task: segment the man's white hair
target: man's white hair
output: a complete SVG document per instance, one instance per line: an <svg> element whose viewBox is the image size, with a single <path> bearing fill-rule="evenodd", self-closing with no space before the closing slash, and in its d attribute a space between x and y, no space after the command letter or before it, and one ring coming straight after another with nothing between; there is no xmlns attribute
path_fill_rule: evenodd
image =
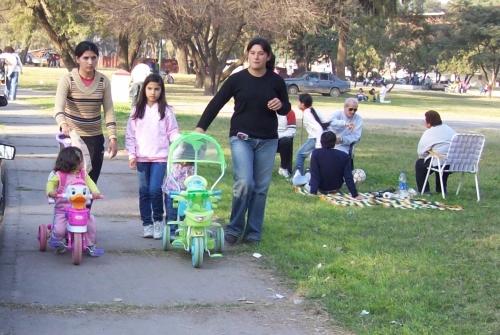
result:
<svg viewBox="0 0 500 335"><path fill-rule="evenodd" d="M350 105L358 105L358 100L355 98L349 97L351 98L347 98L344 103L344 107L346 107Z"/></svg>

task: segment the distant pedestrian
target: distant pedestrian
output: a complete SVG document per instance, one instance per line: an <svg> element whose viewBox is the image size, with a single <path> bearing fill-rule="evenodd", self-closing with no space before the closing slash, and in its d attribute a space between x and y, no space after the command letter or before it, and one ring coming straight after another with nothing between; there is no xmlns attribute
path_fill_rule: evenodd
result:
<svg viewBox="0 0 500 335"><path fill-rule="evenodd" d="M378 96L377 92L375 88L371 88L368 92L369 97L372 102L377 102L377 96Z"/></svg>
<svg viewBox="0 0 500 335"><path fill-rule="evenodd" d="M482 84L480 88L480 95L486 95L488 92L488 84L484 83L486 84Z"/></svg>
<svg viewBox="0 0 500 335"><path fill-rule="evenodd" d="M391 103L391 101L390 100L386 100L386 96L389 91L386 84L384 83L382 83L382 86L379 97L379 102L382 103Z"/></svg>
<svg viewBox="0 0 500 335"><path fill-rule="evenodd" d="M359 102L368 101L368 97L364 92L362 88L359 88L358 92L357 93L356 98L357 98Z"/></svg>
<svg viewBox="0 0 500 335"><path fill-rule="evenodd" d="M163 216L164 212L162 186L170 144L179 134L179 128L172 107L168 105L165 96L165 88L163 80L159 74L152 74L147 76L141 89L137 104L132 109L126 128L126 146L129 157L129 167L137 170L139 181L139 207L143 228L143 238L162 239L163 225Z"/></svg>
<svg viewBox="0 0 500 335"><path fill-rule="evenodd" d="M14 50L11 46L7 46L2 54L0 52L0 59L4 59L5 73L5 78L6 84L4 89L4 93L7 98L12 101L16 100L19 77L22 72L22 63L18 54Z"/></svg>
<svg viewBox="0 0 500 335"><path fill-rule="evenodd" d="M135 65L131 72L130 79L131 79L129 95L131 102L132 107L135 106L138 100L140 91L144 81L146 77L152 73L150 66L141 61Z"/></svg>

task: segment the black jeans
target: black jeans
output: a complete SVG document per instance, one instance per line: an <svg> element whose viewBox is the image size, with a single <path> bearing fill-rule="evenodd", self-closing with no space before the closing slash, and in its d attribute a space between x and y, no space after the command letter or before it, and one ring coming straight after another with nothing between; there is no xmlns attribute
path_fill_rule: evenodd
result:
<svg viewBox="0 0 500 335"><path fill-rule="evenodd" d="M415 164L416 181L417 187L419 194L424 186L425 179L431 159L423 160L425 159L418 159ZM431 170L431 174L435 173L436 188L436 192L441 193L441 185L439 175L440 174ZM444 172L443 175L443 182L444 192L446 195L447 189L447 182L448 176L452 173ZM429 192L429 183L427 183L424 188L424 192ZM445 169L449 167L446 165Z"/></svg>
<svg viewBox="0 0 500 335"><path fill-rule="evenodd" d="M280 167L287 170L291 175L292 171L293 151L293 137L283 137L278 140L278 146L277 151L280 155Z"/></svg>
<svg viewBox="0 0 500 335"><path fill-rule="evenodd" d="M96 184L100 174L103 162L104 154L104 137L101 133L101 135L91 136L81 136L81 138L87 146L89 153L92 166L92 169L89 174L90 177Z"/></svg>

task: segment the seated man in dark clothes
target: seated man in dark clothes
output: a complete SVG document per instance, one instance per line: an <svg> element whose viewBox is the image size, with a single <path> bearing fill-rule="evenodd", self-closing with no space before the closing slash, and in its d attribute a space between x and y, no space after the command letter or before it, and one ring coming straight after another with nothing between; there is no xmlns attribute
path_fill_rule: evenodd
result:
<svg viewBox="0 0 500 335"><path fill-rule="evenodd" d="M310 167L311 178L309 183L310 189L310 193L315 194L319 191L324 194L337 192L345 182L350 192L352 197L359 200L363 198L357 191L353 180L351 162L349 155L342 151L334 149L336 142L336 134L330 131L322 132L321 139L321 144L322 148L316 149L312 152Z"/></svg>

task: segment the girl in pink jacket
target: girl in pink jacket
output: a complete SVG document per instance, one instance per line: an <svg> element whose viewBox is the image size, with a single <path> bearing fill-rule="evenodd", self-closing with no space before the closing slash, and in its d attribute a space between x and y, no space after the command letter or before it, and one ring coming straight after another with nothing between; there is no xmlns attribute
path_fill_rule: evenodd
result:
<svg viewBox="0 0 500 335"><path fill-rule="evenodd" d="M143 228L143 237L161 239L163 230L163 194L161 188L166 168L169 146L172 141L179 136L179 128L173 110L166 102L164 82L158 74L150 74L145 80L140 92L138 102L132 110L126 129L126 146L129 156L129 168L137 169L139 180L139 207Z"/></svg>

